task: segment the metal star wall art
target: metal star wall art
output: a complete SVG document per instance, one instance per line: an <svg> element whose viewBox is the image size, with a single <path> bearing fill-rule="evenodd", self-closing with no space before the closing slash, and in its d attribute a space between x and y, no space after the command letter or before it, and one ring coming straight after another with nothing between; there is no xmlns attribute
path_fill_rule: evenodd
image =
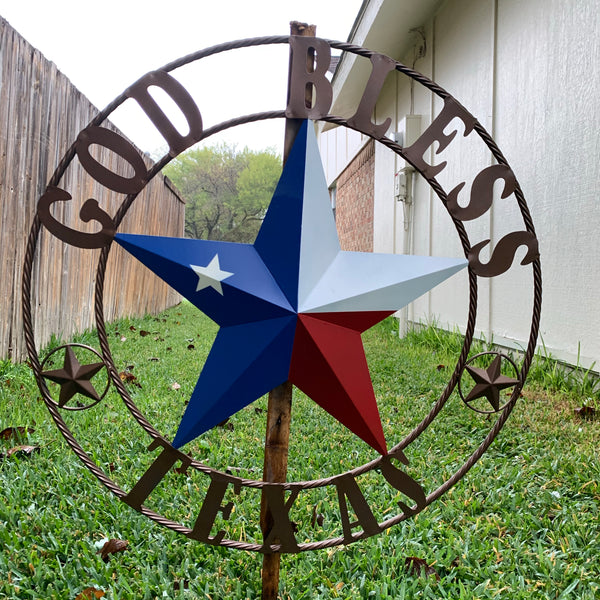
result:
<svg viewBox="0 0 600 600"><path fill-rule="evenodd" d="M480 368L466 365L465 369L471 376L476 383L471 392L463 399L467 405L474 400L485 397L496 412L500 409L500 390L513 387L520 381L508 377L501 374L501 367L502 355L497 355L487 369Z"/></svg>
<svg viewBox="0 0 600 600"><path fill-rule="evenodd" d="M64 365L62 369L42 371L41 376L60 385L60 392L58 405L61 407L65 406L69 400L78 393L98 402L101 398L91 382L91 379L105 366L102 362L83 365L79 362L73 350L70 346L66 346L64 361Z"/></svg>
<svg viewBox="0 0 600 600"><path fill-rule="evenodd" d="M356 435L380 453L388 453L361 339L361 333L468 265L464 259L348 252L341 251L312 122L305 121L292 149L254 245L215 241L116 234L117 242L221 326L174 439L175 448L184 445L277 386L289 380Z"/></svg>

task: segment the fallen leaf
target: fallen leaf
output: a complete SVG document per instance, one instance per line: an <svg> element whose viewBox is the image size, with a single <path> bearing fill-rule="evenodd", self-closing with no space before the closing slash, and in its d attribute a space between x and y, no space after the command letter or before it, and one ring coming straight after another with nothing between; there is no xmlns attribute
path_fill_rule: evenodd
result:
<svg viewBox="0 0 600 600"><path fill-rule="evenodd" d="M181 385L176 382L171 385L171 389L176 390L177 390L181 388Z"/></svg>
<svg viewBox="0 0 600 600"><path fill-rule="evenodd" d="M136 331L136 327L132 325L129 328L129 330L133 332Z"/></svg>
<svg viewBox="0 0 600 600"><path fill-rule="evenodd" d="M188 350L194 350L195 348L194 344L189 344L187 347Z"/></svg>
<svg viewBox="0 0 600 600"><path fill-rule="evenodd" d="M320 513L317 513L317 505L314 505L313 508L311 519L311 525L314 529L316 525L321 526L323 525L324 521L324 515Z"/></svg>
<svg viewBox="0 0 600 600"><path fill-rule="evenodd" d="M123 335L120 339L121 342L124 342L128 339L124 336Z"/></svg>
<svg viewBox="0 0 600 600"><path fill-rule="evenodd" d="M439 582L440 577L436 570L431 566L423 559L416 557L407 557L405 560L405 569L412 575L420 577L423 573L427 576L433 575Z"/></svg>
<svg viewBox="0 0 600 600"><path fill-rule="evenodd" d="M27 433L32 433L36 430L30 427L19 426L17 427L8 427L4 429L0 432L0 439L7 440L13 438L24 436Z"/></svg>
<svg viewBox="0 0 600 600"><path fill-rule="evenodd" d="M229 420L229 418L228 418L217 424L218 427L224 428L230 431L234 431L234 425Z"/></svg>
<svg viewBox="0 0 600 600"><path fill-rule="evenodd" d="M84 589L81 593L76 596L75 600L88 600L96 598L97 599L101 598L105 596L105 592L101 590L91 587L89 587Z"/></svg>
<svg viewBox="0 0 600 600"><path fill-rule="evenodd" d="M137 380L136 376L129 371L127 370L128 371L123 371L119 373L119 376L122 381L129 384L133 384L141 388L141 385L135 380Z"/></svg>
<svg viewBox="0 0 600 600"><path fill-rule="evenodd" d="M442 364L438 364L436 368L438 372L446 369L446 365Z"/></svg>
<svg viewBox="0 0 600 600"><path fill-rule="evenodd" d="M156 357L152 357L148 358L148 361L155 362L159 362L160 360L160 358Z"/></svg>
<svg viewBox="0 0 600 600"><path fill-rule="evenodd" d="M189 582L186 578L186 580L180 581L174 581L173 586L174 591L178 591L181 589L188 590L189 588Z"/></svg>
<svg viewBox="0 0 600 600"><path fill-rule="evenodd" d="M8 458L14 455L23 456L31 456L35 452L39 452L39 446L24 445L20 445L9 449L6 453L6 457Z"/></svg>
<svg viewBox="0 0 600 600"><path fill-rule="evenodd" d="M140 329L139 334L141 337L145 337L151 334L150 333L150 332L145 330L141 330Z"/></svg>
<svg viewBox="0 0 600 600"><path fill-rule="evenodd" d="M111 554L125 551L129 543L127 540L112 539L107 541L103 546L97 553L102 555L100 556L104 562L108 562L110 553Z"/></svg>
<svg viewBox="0 0 600 600"><path fill-rule="evenodd" d="M254 410L256 414L262 414L264 411L264 409L259 407L255 407Z"/></svg>
<svg viewBox="0 0 600 600"><path fill-rule="evenodd" d="M593 407L585 405L581 405L583 406L574 409L575 414L576 414L581 418L587 420L594 420L596 415L595 414L596 411Z"/></svg>

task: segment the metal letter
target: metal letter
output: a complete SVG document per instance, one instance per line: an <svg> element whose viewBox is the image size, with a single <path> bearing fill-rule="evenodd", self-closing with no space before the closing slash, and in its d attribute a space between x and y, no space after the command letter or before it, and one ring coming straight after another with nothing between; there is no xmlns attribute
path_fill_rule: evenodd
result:
<svg viewBox="0 0 600 600"><path fill-rule="evenodd" d="M409 475L392 465L390 457L386 455L381 462L381 468L383 476L390 485L410 498L415 501L417 506L414 510L410 508L403 502L398 502L398 504L405 514L410 515L417 513L425 507L426 501L425 493L422 487L413 479ZM408 460L403 455L398 458L408 465Z"/></svg>
<svg viewBox="0 0 600 600"><path fill-rule="evenodd" d="M273 519L273 526L264 539L261 551L271 552L270 545L280 543L281 545L279 552L293 553L300 551L294 533L292 524L289 518L289 512L300 491L297 487L290 490L290 495L287 501L284 503L284 491L282 487L277 485L268 485L263 488L267 503Z"/></svg>
<svg viewBox="0 0 600 600"><path fill-rule="evenodd" d="M321 118L327 114L331 106L333 95L331 84L326 77L331 58L331 49L325 40L313 37L291 36L290 41L291 54L290 77L286 117L303 119L307 118L316 119ZM306 90L309 85L316 96L312 105L307 105L306 96ZM314 69L308 69L307 60L311 51L317 53L314 61L310 60L314 65Z"/></svg>
<svg viewBox="0 0 600 600"><path fill-rule="evenodd" d="M387 131L392 121L389 116L382 124L377 125L371 121L371 117L375 108L379 95L389 72L395 69L396 63L393 59L381 54L373 54L370 59L372 64L372 70L364 92L356 112L348 121L349 126L356 129L377 139L383 137Z"/></svg>
<svg viewBox="0 0 600 600"><path fill-rule="evenodd" d="M159 438L155 438L149 446L147 450L152 451L159 447L163 447L163 450L126 496L121 499L135 509L139 510L144 502L177 461L181 461L183 467L189 466L192 462L190 457L177 450Z"/></svg>
<svg viewBox="0 0 600 600"><path fill-rule="evenodd" d="M539 258L539 252L538 241L534 234L526 231L516 231L508 234L501 239L494 250L488 263L484 264L480 262L479 255L482 249L489 244L491 240L485 240L477 244L470 249L467 256L470 268L479 276L484 277L493 277L501 274L507 271L511 266L517 249L522 245L526 245L528 249L526 255L520 264L523 266L529 264Z"/></svg>
<svg viewBox="0 0 600 600"><path fill-rule="evenodd" d="M174 78L165 71L155 71L147 74L130 87L126 92L128 97L135 99L168 143L171 157L177 155L201 139L203 131L203 126L200 112L194 100L185 88ZM180 134L148 91L149 86L156 86L166 92L177 105L186 119L189 127L189 133L185 136Z"/></svg>
<svg viewBox="0 0 600 600"><path fill-rule="evenodd" d="M81 131L76 141L75 147L80 162L87 172L99 183L114 191L126 194L138 193L145 185L148 173L144 162L137 149L121 135L104 127L91 126ZM118 175L98 162L89 152L89 148L93 143L113 151L127 162L132 168L135 176L128 178Z"/></svg>
<svg viewBox="0 0 600 600"><path fill-rule="evenodd" d="M335 484L337 489L344 537L344 542L349 543L355 541L353 536L352 529L360 525L366 535L370 536L380 533L380 529L376 519L371 510L355 479L351 476L345 475L335 479ZM357 517L357 521L350 522L349 513L346 498L347 497Z"/></svg>
<svg viewBox="0 0 600 600"><path fill-rule="evenodd" d="M110 243L115 233L114 223L110 216L98 206L98 202L94 199L89 199L82 205L79 215L83 222L94 220L101 224L102 228L100 232L92 233L80 232L70 228L61 223L50 214L50 206L56 202L72 200L72 196L61 188L49 186L38 202L37 213L44 226L56 237L67 243L80 248L100 248Z"/></svg>
<svg viewBox="0 0 600 600"><path fill-rule="evenodd" d="M501 194L501 198L506 198L515 191L517 182L512 170L508 166L498 164L484 168L475 178L472 185L469 204L463 208L458 203L458 194L465 185L464 181L454 188L448 195L447 205L450 212L454 217L462 221L473 220L483 215L492 206L493 200L493 187L496 180L504 179L504 186Z"/></svg>
<svg viewBox="0 0 600 600"><path fill-rule="evenodd" d="M443 131L454 118L459 118L465 125L464 137L468 136L473 129L476 121L472 115L454 99L449 97L445 99L443 109L421 136L409 148L404 148L403 155L413 166L427 177L433 178L443 170L448 163L444 162L434 166L428 164L423 158L424 153L434 142L438 142L437 154L443 151L456 136L457 130L452 131L448 136Z"/></svg>
<svg viewBox="0 0 600 600"><path fill-rule="evenodd" d="M224 530L219 530L215 536L211 537L210 534L212 527L219 511L222 513L224 519L229 519L234 506L233 501L223 505L221 504L228 486L232 481L218 473L214 472L210 474L211 480L207 493L199 514L196 520L192 532L187 536L193 539L216 545L220 544L225 534ZM239 495L240 486L234 482L234 492Z"/></svg>

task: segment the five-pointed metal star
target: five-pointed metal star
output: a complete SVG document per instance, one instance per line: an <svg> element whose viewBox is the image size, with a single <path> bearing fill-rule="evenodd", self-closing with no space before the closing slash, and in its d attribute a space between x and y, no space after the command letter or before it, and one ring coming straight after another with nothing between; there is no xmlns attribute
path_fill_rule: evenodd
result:
<svg viewBox="0 0 600 600"><path fill-rule="evenodd" d="M475 367L468 365L465 367L475 382L476 384L465 399L465 404L479 398L486 397L496 412L500 407L500 390L515 386L518 382L518 380L510 378L501 374L501 361L502 357L498 354L487 369Z"/></svg>
<svg viewBox="0 0 600 600"><path fill-rule="evenodd" d="M70 346L67 345L64 360L64 365L62 369L44 371L40 374L44 377L60 385L59 406L62 407L75 395L79 393L93 400L100 400L98 393L92 384L90 380L105 366L103 362L85 365L81 365L76 357L74 352Z"/></svg>
<svg viewBox="0 0 600 600"><path fill-rule="evenodd" d="M117 234L115 240L221 326L172 444L179 448L288 379L350 430L382 454L388 452L361 339L361 333L466 266L466 260L341 251L312 123L305 122L297 137L254 245L223 242ZM197 291L197 279L190 265L208 264L217 254L226 274L220 291L212 285Z"/></svg>

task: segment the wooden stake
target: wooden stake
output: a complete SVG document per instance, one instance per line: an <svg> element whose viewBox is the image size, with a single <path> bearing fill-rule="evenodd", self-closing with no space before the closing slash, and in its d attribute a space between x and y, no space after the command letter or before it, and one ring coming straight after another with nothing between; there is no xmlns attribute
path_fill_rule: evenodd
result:
<svg viewBox="0 0 600 600"><path fill-rule="evenodd" d="M282 483L286 481L287 471L292 398L292 385L289 381L271 390L269 394L264 459L263 482ZM279 584L280 558L280 553L272 553L263 555L262 580L262 600L277 600ZM284 146L284 164L287 159L301 123L300 119L286 119ZM260 522L264 540L266 539L273 526L273 519L263 492L261 500L261 513ZM316 34L316 26L294 21L290 23L290 35L309 36L313 38ZM307 57L307 66L309 70L313 69L314 57ZM312 93L308 89L306 100L308 106L312 103Z"/></svg>

